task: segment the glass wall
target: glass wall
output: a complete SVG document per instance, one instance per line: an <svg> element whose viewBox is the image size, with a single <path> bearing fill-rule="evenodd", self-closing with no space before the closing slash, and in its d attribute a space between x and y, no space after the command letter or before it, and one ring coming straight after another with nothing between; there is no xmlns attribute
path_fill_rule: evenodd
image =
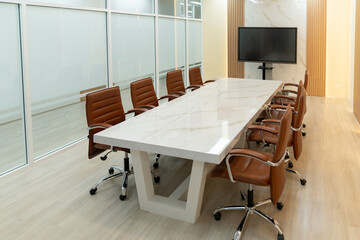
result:
<svg viewBox="0 0 360 240"><path fill-rule="evenodd" d="M0 30L1 36L0 53L0 77L1 81L0 88L0 154L0 174L4 172L17 167L26 163L25 152L25 147L23 113L22 80L21 58L19 16L19 12L18 5L12 4L0 3Z"/></svg>
<svg viewBox="0 0 360 240"><path fill-rule="evenodd" d="M166 18L159 18L159 81L159 90L160 96L167 94L166 83L166 73L175 70L180 69L183 71L184 85L185 85L186 80L184 72L185 70L185 20L172 19Z"/></svg>
<svg viewBox="0 0 360 240"><path fill-rule="evenodd" d="M201 19L202 17L202 1L200 0L190 0L188 3L188 17L190 18Z"/></svg>
<svg viewBox="0 0 360 240"><path fill-rule="evenodd" d="M42 3L47 4L56 4L73 6L84 7L102 8L106 8L105 3L106 0L32 0L32 2Z"/></svg>
<svg viewBox="0 0 360 240"><path fill-rule="evenodd" d="M40 7L29 6L28 12L29 70L29 75L31 87L31 102L33 118L32 122L33 134L34 156L37 157L87 135L87 125L85 117L85 107L81 93L89 89L105 87L107 82L106 28L106 13L76 10Z"/></svg>
<svg viewBox="0 0 360 240"><path fill-rule="evenodd" d="M125 111L132 108L129 86L132 81L152 76L158 96L166 94L166 73L176 69L183 70L184 83L186 87L187 68L195 65L202 66L201 0L37 0L24 0L21 5L9 3L0 0L0 78L3 82L0 86L1 99L0 112L0 144L5 147L0 148L0 175L22 165L29 164L86 137L88 133L85 112L85 94L113 85L120 86Z"/></svg>
<svg viewBox="0 0 360 240"><path fill-rule="evenodd" d="M163 15L176 16L181 17L185 17L185 0L177 0L173 1L165 0L158 0L158 10L159 14Z"/></svg>
<svg viewBox="0 0 360 240"><path fill-rule="evenodd" d="M191 67L199 65L201 65L202 61L202 22L196 21L189 21L189 66Z"/></svg>
<svg viewBox="0 0 360 240"><path fill-rule="evenodd" d="M112 39L113 45L112 50L113 80L114 84L120 86L124 106L125 110L129 110L133 108L130 99L130 93L129 88L131 82L140 79L147 77L151 77L155 81L155 56L154 21L154 17L128 15L120 14L112 14Z"/></svg>
<svg viewBox="0 0 360 240"><path fill-rule="evenodd" d="M136 13L154 13L154 0L111 0L111 9L123 12Z"/></svg>

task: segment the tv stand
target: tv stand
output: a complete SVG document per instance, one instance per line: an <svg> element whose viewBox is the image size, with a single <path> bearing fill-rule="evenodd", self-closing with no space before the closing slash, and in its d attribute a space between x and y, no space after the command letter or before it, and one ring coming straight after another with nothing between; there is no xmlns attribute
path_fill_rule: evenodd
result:
<svg viewBox="0 0 360 240"><path fill-rule="evenodd" d="M266 63L264 63L257 68L261 70L262 70L262 79L265 80L266 70L271 70L275 68L273 67L266 67Z"/></svg>

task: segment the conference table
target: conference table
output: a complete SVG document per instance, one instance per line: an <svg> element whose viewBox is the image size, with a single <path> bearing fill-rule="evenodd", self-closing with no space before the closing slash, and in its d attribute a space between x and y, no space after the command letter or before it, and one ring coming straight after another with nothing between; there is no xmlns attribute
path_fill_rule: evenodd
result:
<svg viewBox="0 0 360 240"><path fill-rule="evenodd" d="M206 178L208 173L214 165L221 163L228 153L239 141L247 126L253 123L272 98L280 89L283 81L228 78L222 78L199 89L171 101L163 104L138 116L134 117L96 134L94 138L95 142L113 146L123 147L131 149L131 154L140 209L156 214L188 222L195 223L200 214ZM148 153L155 153L192 160L192 168L187 184L180 184L173 194L167 197L155 195ZM183 201L173 196L180 196L179 192L187 192L187 200Z"/></svg>

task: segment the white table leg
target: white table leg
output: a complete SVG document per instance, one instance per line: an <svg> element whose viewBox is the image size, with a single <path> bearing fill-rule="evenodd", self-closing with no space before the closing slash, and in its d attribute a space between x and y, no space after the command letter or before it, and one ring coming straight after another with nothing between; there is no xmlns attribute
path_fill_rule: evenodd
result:
<svg viewBox="0 0 360 240"><path fill-rule="evenodd" d="M189 187L186 206L186 217L185 221L192 223L195 223L200 214L201 210L202 203L204 190L206 179L207 173L206 169L208 164L203 162L197 161L193 161L191 174Z"/></svg>
<svg viewBox="0 0 360 240"><path fill-rule="evenodd" d="M154 190L151 173L150 167L150 163L148 158L148 154L146 152L142 152L133 150L131 150L132 163L134 168L134 172L137 191L139 200L140 208L145 209L149 207L147 205L149 201L154 195Z"/></svg>
<svg viewBox="0 0 360 240"><path fill-rule="evenodd" d="M197 161L193 161L192 169L190 179L187 201L186 203L182 201L169 197L169 198L161 196L155 195L150 168L150 163L148 159L148 154L145 152L131 150L132 161L134 168L135 178L140 207L142 210L168 217L192 223L195 223L200 214L205 183L207 172L207 163Z"/></svg>

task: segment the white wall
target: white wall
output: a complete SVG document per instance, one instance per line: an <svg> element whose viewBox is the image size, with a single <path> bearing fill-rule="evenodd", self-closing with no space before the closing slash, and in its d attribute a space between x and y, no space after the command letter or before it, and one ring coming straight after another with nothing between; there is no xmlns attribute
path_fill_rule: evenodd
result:
<svg viewBox="0 0 360 240"><path fill-rule="evenodd" d="M344 0L340 1L336 0L327 0L327 32L326 65L326 96L330 97L347 98L349 89L349 80L350 72L349 74L350 58L350 12L350 0Z"/></svg>
<svg viewBox="0 0 360 240"><path fill-rule="evenodd" d="M227 0L204 0L203 3L203 80L211 79L228 76L228 66L227 27Z"/></svg>
<svg viewBox="0 0 360 240"><path fill-rule="evenodd" d="M272 79L281 80L287 82L292 82L296 83L304 79L304 75L306 67L306 31L307 5L305 0L297 1L293 0L261 1L245 0L245 27L298 27L298 39L297 60L297 64L272 64L275 68L272 72ZM262 79L262 71L256 68L262 63L245 63L245 78L251 78ZM271 74L267 73L267 78L271 80Z"/></svg>
<svg viewBox="0 0 360 240"><path fill-rule="evenodd" d="M349 97L349 101L351 108L352 109L353 109L354 93L354 77L355 65L354 67L355 61L355 33L356 13L356 0L351 0L350 7L350 12L351 10L350 17L350 37L349 64L349 94L348 92Z"/></svg>

